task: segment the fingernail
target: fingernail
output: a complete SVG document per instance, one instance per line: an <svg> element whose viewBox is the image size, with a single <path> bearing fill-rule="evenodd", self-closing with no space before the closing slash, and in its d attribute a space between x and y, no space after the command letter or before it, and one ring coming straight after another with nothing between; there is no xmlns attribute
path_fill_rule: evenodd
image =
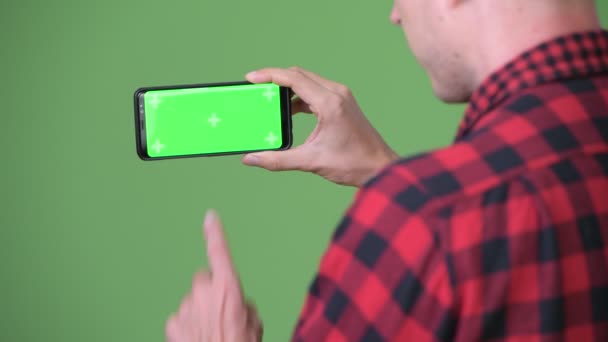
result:
<svg viewBox="0 0 608 342"><path fill-rule="evenodd" d="M218 219L218 215L216 211L212 209L211 209L207 211L204 221L206 227L207 226L214 224Z"/></svg>
<svg viewBox="0 0 608 342"><path fill-rule="evenodd" d="M246 155L243 160L246 164L254 166L259 164L260 159L259 156L255 155Z"/></svg>
<svg viewBox="0 0 608 342"><path fill-rule="evenodd" d="M251 71L253 72L249 72L246 76L246 78L254 78L258 75L257 71Z"/></svg>

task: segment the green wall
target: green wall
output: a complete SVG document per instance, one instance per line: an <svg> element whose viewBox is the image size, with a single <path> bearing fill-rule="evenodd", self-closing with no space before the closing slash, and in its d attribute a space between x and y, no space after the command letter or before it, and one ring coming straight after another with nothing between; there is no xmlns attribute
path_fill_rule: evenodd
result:
<svg viewBox="0 0 608 342"><path fill-rule="evenodd" d="M204 211L212 206L221 212L245 289L258 305L265 322L267 342L288 339L313 273L336 223L352 198L355 190L334 185L314 176L300 173L275 174L242 166L239 157L143 162L135 154L131 96L135 88L143 86L241 80L247 71L264 66L303 66L351 87L371 121L395 149L404 155L450 143L464 106L446 106L433 99L429 84L404 43L402 31L388 22L391 1L209 1L117 1L27 1L4 2L0 5L1 131L0 292L0 341L163 341L165 320L189 289L192 274L206 262L200 227ZM302 142L315 123L311 116L295 117L295 141ZM608 20L608 6L602 1L601 15Z"/></svg>

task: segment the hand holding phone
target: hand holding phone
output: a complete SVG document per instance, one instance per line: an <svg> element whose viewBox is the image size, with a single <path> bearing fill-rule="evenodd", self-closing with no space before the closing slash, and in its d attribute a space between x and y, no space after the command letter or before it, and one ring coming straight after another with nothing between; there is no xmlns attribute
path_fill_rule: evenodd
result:
<svg viewBox="0 0 608 342"><path fill-rule="evenodd" d="M134 93L137 154L146 160L234 154L255 151L288 149L292 142L290 102L289 89L273 84L252 84L247 82L140 88Z"/></svg>
<svg viewBox="0 0 608 342"><path fill-rule="evenodd" d="M317 126L304 144L287 151L254 153L245 156L243 160L245 164L264 168L272 171L291 170L298 170L315 173L333 182L344 185L361 186L371 178L380 170L398 158L398 157L383 140L364 115L349 89L343 85L327 80L314 73L298 68L283 69L269 68L249 74L246 79L254 83L272 82L279 85L291 88L298 97L293 103L293 113L304 112L316 114L318 121Z"/></svg>

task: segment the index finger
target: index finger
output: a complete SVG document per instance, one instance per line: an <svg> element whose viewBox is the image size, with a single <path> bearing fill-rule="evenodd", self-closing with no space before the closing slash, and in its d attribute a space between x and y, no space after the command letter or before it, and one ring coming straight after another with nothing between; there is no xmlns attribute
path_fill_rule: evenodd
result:
<svg viewBox="0 0 608 342"><path fill-rule="evenodd" d="M210 267L214 278L218 277L225 280L237 281L237 276L225 237L222 225L218 215L213 209L207 212L204 222L204 232L207 243L207 251Z"/></svg>
<svg viewBox="0 0 608 342"><path fill-rule="evenodd" d="M277 68L267 68L256 71L250 73L246 75L247 80L253 83L266 83L270 82L282 86L291 88L300 98L309 104L318 103L319 99L323 99L328 93L328 89L304 74L293 70Z"/></svg>

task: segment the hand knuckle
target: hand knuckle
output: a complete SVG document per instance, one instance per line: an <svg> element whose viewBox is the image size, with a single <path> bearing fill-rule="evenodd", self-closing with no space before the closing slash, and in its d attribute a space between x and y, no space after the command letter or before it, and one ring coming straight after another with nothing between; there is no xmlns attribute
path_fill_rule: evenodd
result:
<svg viewBox="0 0 608 342"><path fill-rule="evenodd" d="M200 282L194 282L192 286L191 292L191 296L194 297L198 297L204 291L205 287L205 285Z"/></svg>
<svg viewBox="0 0 608 342"><path fill-rule="evenodd" d="M206 281L208 272L204 270L197 271L193 278L193 283L203 283Z"/></svg>
<svg viewBox="0 0 608 342"><path fill-rule="evenodd" d="M319 174L322 170L322 165L319 163L318 158L310 158L304 163L303 164L303 170L317 174Z"/></svg>
<svg viewBox="0 0 608 342"><path fill-rule="evenodd" d="M301 83L302 80L304 76L303 75L303 74L297 71L292 70L288 70L288 77L294 81L294 83Z"/></svg>
<svg viewBox="0 0 608 342"><path fill-rule="evenodd" d="M336 91L341 97L345 97L345 98L351 95L351 91L350 90L347 86L340 84L339 83L336 87Z"/></svg>
<svg viewBox="0 0 608 342"><path fill-rule="evenodd" d="M344 99L344 98L339 95L335 93L332 93L325 97L324 104L328 111L333 114L338 113L343 109L345 100Z"/></svg>
<svg viewBox="0 0 608 342"><path fill-rule="evenodd" d="M171 340L172 339L176 337L178 333L179 328L178 330L177 318L175 316L171 316L173 317L170 317L166 324L165 329L165 334L167 338Z"/></svg>
<svg viewBox="0 0 608 342"><path fill-rule="evenodd" d="M268 169L271 171L279 171L281 166L279 161L277 158L273 158L269 160Z"/></svg>
<svg viewBox="0 0 608 342"><path fill-rule="evenodd" d="M328 92L323 95L323 96L320 102L323 107L330 108L334 107L338 101L339 100L336 94Z"/></svg>
<svg viewBox="0 0 608 342"><path fill-rule="evenodd" d="M188 304L188 298L184 298L186 299L183 299L180 305L179 310L179 314L182 314L186 312L186 308Z"/></svg>

